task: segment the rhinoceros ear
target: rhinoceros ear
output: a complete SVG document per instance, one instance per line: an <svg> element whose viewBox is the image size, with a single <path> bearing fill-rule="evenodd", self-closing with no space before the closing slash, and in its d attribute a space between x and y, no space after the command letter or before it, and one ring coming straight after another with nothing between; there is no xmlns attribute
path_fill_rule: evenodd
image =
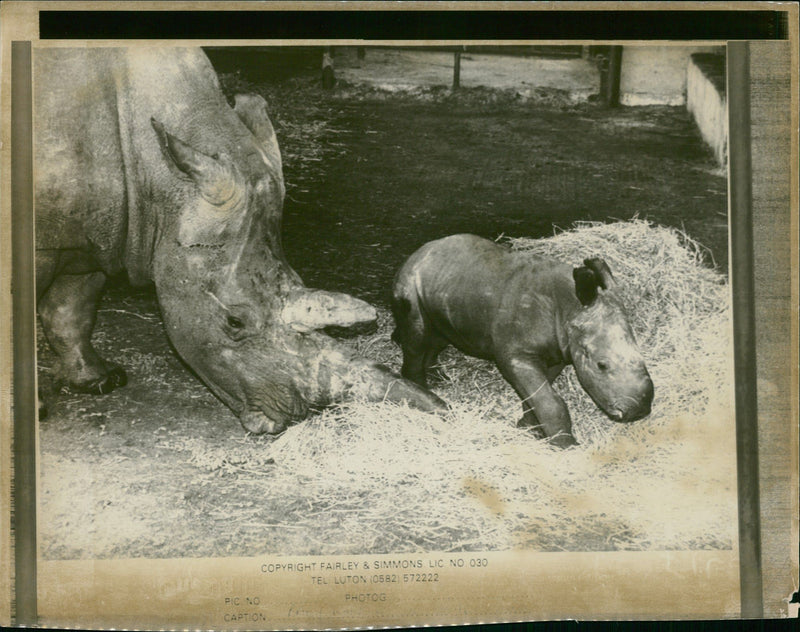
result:
<svg viewBox="0 0 800 632"><path fill-rule="evenodd" d="M332 326L336 326L345 328L365 324L370 324L376 321L377 315L375 308L363 301L346 294L317 290L301 290L288 297L281 314L281 318L286 325L301 333L306 333Z"/></svg>
<svg viewBox="0 0 800 632"><path fill-rule="evenodd" d="M246 94L236 94L234 110L244 124L251 132L257 141L266 161L272 166L278 176L282 181L282 161L278 141L267 112L267 103L260 95Z"/></svg>
<svg viewBox="0 0 800 632"><path fill-rule="evenodd" d="M244 194L244 185L230 162L204 154L166 131L163 125L155 119L151 117L151 123L157 135L162 149L169 160L182 172L191 178L195 183L204 199L215 207L231 208L239 201Z"/></svg>
<svg viewBox="0 0 800 632"><path fill-rule="evenodd" d="M588 307L597 297L598 291L598 278L592 270L585 266L581 266L573 269L573 277L575 284L576 294L581 304Z"/></svg>
<svg viewBox="0 0 800 632"><path fill-rule="evenodd" d="M609 267L603 259L598 257L587 259L584 260L584 265L593 272L594 272L598 279L598 283L600 287L606 290L610 290L616 286L616 282Z"/></svg>

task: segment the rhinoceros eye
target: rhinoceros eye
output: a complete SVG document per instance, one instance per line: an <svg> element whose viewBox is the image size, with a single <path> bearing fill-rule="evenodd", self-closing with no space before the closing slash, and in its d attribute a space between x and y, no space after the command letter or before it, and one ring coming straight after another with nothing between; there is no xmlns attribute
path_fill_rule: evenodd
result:
<svg viewBox="0 0 800 632"><path fill-rule="evenodd" d="M607 362L603 361L599 361L597 364L599 370L603 371L607 371L609 369L609 365Z"/></svg>
<svg viewBox="0 0 800 632"><path fill-rule="evenodd" d="M225 317L223 329L227 336L232 340L237 342L242 340L253 333L248 326L247 320L239 315L235 315L232 313L228 313Z"/></svg>
<svg viewBox="0 0 800 632"><path fill-rule="evenodd" d="M235 330L239 330L243 329L245 325L242 320L232 315L228 315L226 320L227 324L231 329Z"/></svg>

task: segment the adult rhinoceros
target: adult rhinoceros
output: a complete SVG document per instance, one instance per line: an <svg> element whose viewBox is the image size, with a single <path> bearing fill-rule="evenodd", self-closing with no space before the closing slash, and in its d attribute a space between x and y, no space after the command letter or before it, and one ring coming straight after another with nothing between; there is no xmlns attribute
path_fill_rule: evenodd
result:
<svg viewBox="0 0 800 632"><path fill-rule="evenodd" d="M307 415L310 407L325 405L354 394L373 399L404 400L424 410L442 409L444 402L429 392L356 355L320 331L328 325L347 326L376 318L373 307L348 295L307 289L284 257L280 240L284 189L280 151L261 96L239 96L233 109L227 104L208 59L198 48L83 48L38 50L35 59L35 183L38 310L46 337L58 357L58 377L75 389L103 394L127 382L123 368L100 357L90 343L98 298L107 276L124 270L133 284L154 282L166 331L176 350L251 433L276 432Z"/></svg>

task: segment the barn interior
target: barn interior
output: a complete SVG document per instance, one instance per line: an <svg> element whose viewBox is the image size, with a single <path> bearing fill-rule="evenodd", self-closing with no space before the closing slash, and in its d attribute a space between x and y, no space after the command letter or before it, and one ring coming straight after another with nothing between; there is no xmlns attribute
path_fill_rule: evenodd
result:
<svg viewBox="0 0 800 632"><path fill-rule="evenodd" d="M351 342L397 371L399 360L388 339L391 328L387 307L392 278L406 257L428 240L464 231L492 238L544 240L574 229L619 224L663 230L642 252L656 251L662 242L689 248L699 277L681 277L693 305L705 303L699 292L727 301L728 231L724 65L724 50L713 46L632 46L492 47L207 48L226 96L252 91L265 96L282 151L286 189L282 238L287 257L308 286L346 292L375 304L381 315L378 333ZM669 485L667 463L684 467L675 447L693 446L686 454L722 459L728 445L710 440L729 435L725 414L714 432L697 443L694 421L664 419L635 437L618 436L605 421L584 429L585 445L570 461L574 467L608 467L619 499L633 476L657 484L648 498L675 501L674 523L643 521L640 509L612 516L606 507L589 509L566 530L542 526L553 507L541 485L510 524L485 499L495 493L511 507L510 488L465 475L459 492L481 519L445 522L448 501L421 485L415 507L444 506L420 522L420 514L373 501L397 499L395 489L412 481L382 474L374 463L359 484L333 499L315 485L312 474L282 466L287 438L252 437L176 356L164 333L153 287L133 287L120 278L111 280L101 303L94 339L97 349L127 367L129 385L101 398L59 391L50 378L53 356L39 335L39 382L48 396L49 417L41 422L42 553L47 559L230 555L467 550L524 546L542 550L637 550L671 547L726 549L733 546L736 498L724 486L730 462L693 494ZM352 410L341 416L319 416L298 425L288 439L322 457L326 448L316 431L350 439L349 448L330 442L331 449L368 451L376 435L375 419L388 424L383 449L415 423L437 437L451 436L431 420L382 409ZM448 360L456 397L484 393L496 418L487 428L513 427L518 405L491 367L453 356ZM724 368L714 374L714 396L697 393L706 408L680 402L700 420L727 396ZM558 460L549 447L525 443L545 465ZM629 463L649 460L664 466L661 473L630 470ZM713 305L718 330L725 334L726 305ZM703 360L726 367L725 349ZM424 438L403 448L413 451L431 443ZM653 443L673 441L668 454ZM593 478L583 472L566 485ZM680 257L659 259L677 268ZM461 433L478 441L480 429ZM427 458L441 463L443 451ZM684 528L691 519L700 532ZM478 455L488 447L472 445Z"/></svg>

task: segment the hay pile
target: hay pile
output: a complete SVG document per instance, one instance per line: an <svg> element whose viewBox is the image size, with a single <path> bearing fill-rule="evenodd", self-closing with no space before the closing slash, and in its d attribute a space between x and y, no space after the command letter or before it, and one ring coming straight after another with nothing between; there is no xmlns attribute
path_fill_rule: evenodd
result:
<svg viewBox="0 0 800 632"><path fill-rule="evenodd" d="M724 278L704 266L701 248L680 232L636 220L611 224L583 224L546 240L507 239L513 249L579 264L586 256L604 256L622 287L633 326L657 389L651 416L631 425L614 424L604 416L580 387L570 366L555 383L570 409L579 446L562 452L513 425L520 414L519 400L491 365L449 351L442 363L450 378L432 387L453 405L452 414L437 416L390 404L354 403L330 409L290 429L269 446L276 492L296 500L301 509L286 518L287 526L309 530L308 553L451 551L526 547L551 550L730 548L736 529L735 446L732 406L729 290ZM383 313L379 333L356 343L368 356L388 361L396 370L401 356L389 340L392 320Z"/></svg>

